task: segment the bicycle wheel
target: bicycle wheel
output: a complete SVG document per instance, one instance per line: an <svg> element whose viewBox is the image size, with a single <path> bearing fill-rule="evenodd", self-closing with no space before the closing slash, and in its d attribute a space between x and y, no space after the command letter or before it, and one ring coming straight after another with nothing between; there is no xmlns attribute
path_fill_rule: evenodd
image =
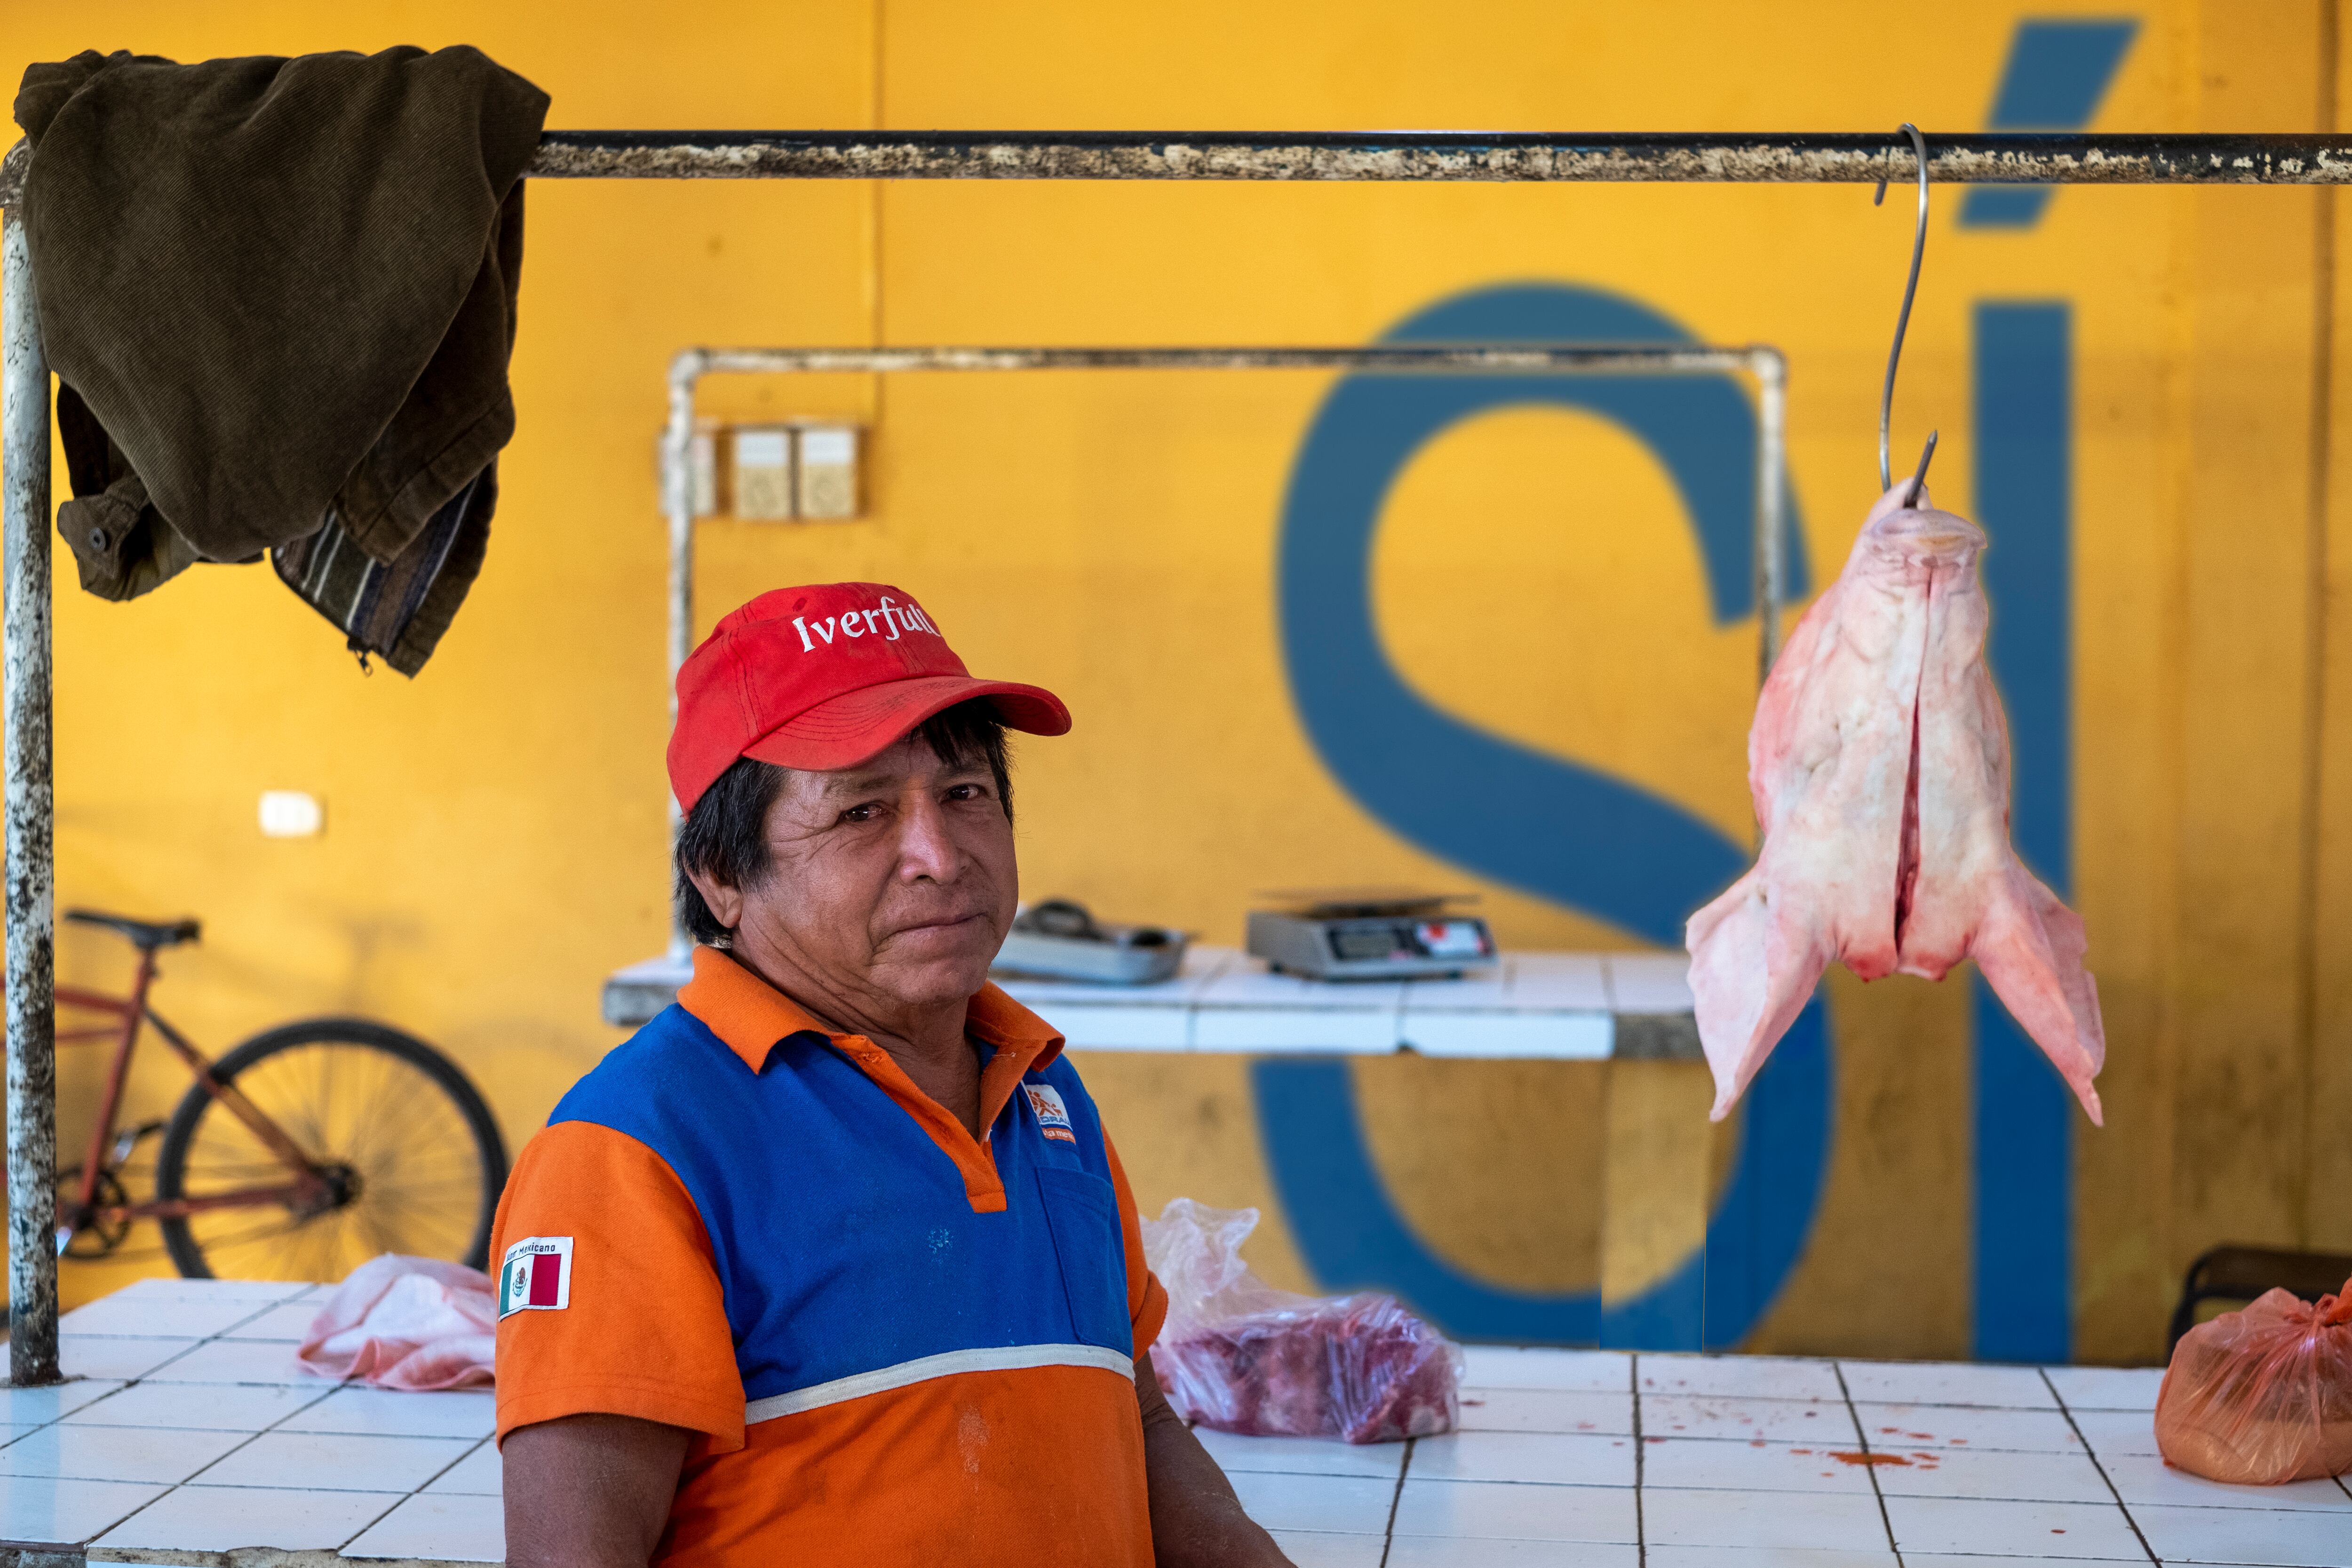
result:
<svg viewBox="0 0 2352 1568"><path fill-rule="evenodd" d="M215 1068L305 1151L328 1176L328 1191L310 1204L227 1205L159 1222L166 1247L184 1276L334 1281L379 1253L390 1251L484 1266L494 1212L508 1170L502 1140L488 1107L459 1068L425 1042L363 1018L320 1018L279 1026L247 1040L221 1059ZM200 1199L284 1184L292 1173L247 1126L199 1085L191 1089L170 1120L157 1159L156 1194L160 1199Z"/></svg>

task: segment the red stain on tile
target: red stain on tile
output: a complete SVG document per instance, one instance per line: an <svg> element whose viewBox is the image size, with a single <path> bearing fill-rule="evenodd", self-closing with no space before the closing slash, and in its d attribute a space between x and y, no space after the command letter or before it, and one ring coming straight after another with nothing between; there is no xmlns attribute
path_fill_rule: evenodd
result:
<svg viewBox="0 0 2352 1568"><path fill-rule="evenodd" d="M1923 1433L1912 1432L1905 1435L1916 1441L1929 1442L1934 1441L1934 1435Z"/></svg>
<svg viewBox="0 0 2352 1568"><path fill-rule="evenodd" d="M1850 1467L1872 1467L1889 1466L1908 1468L1913 1461L1900 1455L1869 1453L1859 1451L1832 1451L1827 1456Z"/></svg>
<svg viewBox="0 0 2352 1568"><path fill-rule="evenodd" d="M1585 1431L1592 1430L1596 1424L1589 1421L1577 1423L1577 1430Z"/></svg>
<svg viewBox="0 0 2352 1568"><path fill-rule="evenodd" d="M1805 1447L1791 1448L1792 1455L1801 1456L1811 1456L1814 1450Z"/></svg>
<svg viewBox="0 0 2352 1568"><path fill-rule="evenodd" d="M1769 1446L1766 1440L1759 1438L1750 1441L1750 1447L1761 1448Z"/></svg>

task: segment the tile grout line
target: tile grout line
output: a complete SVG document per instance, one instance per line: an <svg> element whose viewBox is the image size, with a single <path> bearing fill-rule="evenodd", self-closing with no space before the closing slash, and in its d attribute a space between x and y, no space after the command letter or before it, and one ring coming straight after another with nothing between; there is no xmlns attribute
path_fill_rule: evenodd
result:
<svg viewBox="0 0 2352 1568"><path fill-rule="evenodd" d="M1869 1438L1843 1373L1842 1363L1832 1358L1829 1363L1841 1389L1841 1395L1864 1460L1864 1466L1882 1520L1882 1525L1897 1568L1903 1568L1902 1552L1894 1531L1885 1495L1878 1480L1876 1465L1870 1462L1873 1455Z"/></svg>
<svg viewBox="0 0 2352 1568"><path fill-rule="evenodd" d="M1418 1439L1407 1436L1383 1531L1382 1548L1379 1568L1385 1568L1393 1542L1394 1521L1401 1504L1402 1492Z"/></svg>
<svg viewBox="0 0 2352 1568"><path fill-rule="evenodd" d="M1639 1364L1639 1352L1628 1355L1634 1468L1633 1475L1633 1495L1636 1528L1637 1568L1646 1568L1646 1533L1643 1501L1644 1458Z"/></svg>
<svg viewBox="0 0 2352 1568"><path fill-rule="evenodd" d="M2036 1370L2078 1441L2123 1514L2129 1528L2151 1563L2159 1562L2128 1506L2121 1497L2119 1489L2108 1475L2094 1447L2081 1431L2074 1412L2049 1377L2047 1368L2038 1366Z"/></svg>

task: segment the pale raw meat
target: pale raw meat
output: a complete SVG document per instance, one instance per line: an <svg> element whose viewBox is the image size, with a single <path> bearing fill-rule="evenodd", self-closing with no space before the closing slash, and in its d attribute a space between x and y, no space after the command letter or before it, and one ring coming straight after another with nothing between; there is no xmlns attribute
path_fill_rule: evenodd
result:
<svg viewBox="0 0 2352 1568"><path fill-rule="evenodd" d="M494 1374L496 1306L494 1285L485 1274L463 1265L387 1253L358 1267L330 1296L296 1355L304 1370L322 1376L358 1380L378 1387L417 1392L491 1385Z"/></svg>
<svg viewBox="0 0 2352 1568"><path fill-rule="evenodd" d="M2105 1058L2103 1028L2081 921L2022 866L2008 841L2010 765L2005 719L1982 656L1989 614L1976 568L1985 535L1963 518L1933 510L1923 489L1915 508L1899 503L1908 479L1874 505L1842 574L1800 621L1764 686L1749 737L1749 782L1765 841L1756 866L1686 925L1697 1023L1717 1089L1712 1119L1726 1116L1835 959L1865 982L1897 972L1936 979L1972 956L1997 994L2056 1067L2095 1124L2103 1116L2093 1081Z"/></svg>

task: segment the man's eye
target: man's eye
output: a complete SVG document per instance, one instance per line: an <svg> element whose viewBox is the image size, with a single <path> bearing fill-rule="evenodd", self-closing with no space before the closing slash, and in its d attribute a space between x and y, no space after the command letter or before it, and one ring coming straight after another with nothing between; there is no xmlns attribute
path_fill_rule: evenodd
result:
<svg viewBox="0 0 2352 1568"><path fill-rule="evenodd" d="M967 784L950 787L948 793L950 799L960 801L973 801L986 798L986 787L974 784Z"/></svg>
<svg viewBox="0 0 2352 1568"><path fill-rule="evenodd" d="M841 821L854 823L865 823L874 820L878 812L878 807L870 804L851 807L841 814Z"/></svg>

